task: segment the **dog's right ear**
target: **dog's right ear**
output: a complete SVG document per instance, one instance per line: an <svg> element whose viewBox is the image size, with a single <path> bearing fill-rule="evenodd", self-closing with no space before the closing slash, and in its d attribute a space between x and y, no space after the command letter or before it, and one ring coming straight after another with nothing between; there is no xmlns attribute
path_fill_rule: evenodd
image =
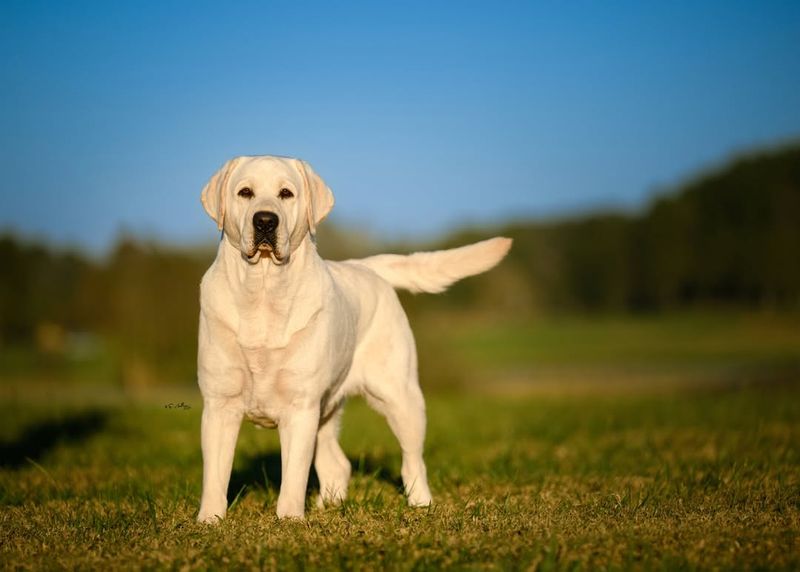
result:
<svg viewBox="0 0 800 572"><path fill-rule="evenodd" d="M237 157L228 161L213 175L204 188L201 195L201 201L205 210L211 218L217 222L218 229L222 230L224 223L226 196L226 190L231 173L241 160L241 157Z"/></svg>

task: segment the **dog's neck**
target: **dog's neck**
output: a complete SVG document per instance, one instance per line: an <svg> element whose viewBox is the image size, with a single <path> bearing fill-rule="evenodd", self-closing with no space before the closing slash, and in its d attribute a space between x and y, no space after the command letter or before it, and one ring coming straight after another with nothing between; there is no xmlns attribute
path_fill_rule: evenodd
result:
<svg viewBox="0 0 800 572"><path fill-rule="evenodd" d="M253 264L243 259L241 252L226 239L222 240L221 250L229 288L239 313L239 324L237 336L240 345L246 349L270 348L275 349L288 346L292 336L304 328L322 308L322 292L329 277L310 237L306 236L294 251L286 264L278 265L266 257Z"/></svg>

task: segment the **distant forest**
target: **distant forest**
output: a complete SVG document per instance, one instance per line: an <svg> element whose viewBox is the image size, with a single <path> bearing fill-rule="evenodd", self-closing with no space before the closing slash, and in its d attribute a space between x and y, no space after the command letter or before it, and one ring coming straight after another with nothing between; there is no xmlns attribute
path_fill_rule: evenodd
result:
<svg viewBox="0 0 800 572"><path fill-rule="evenodd" d="M381 245L327 223L319 236L320 252L331 259L358 256L388 249L400 252L423 248L446 248L500 233L516 239L508 259L495 271L459 284L445 297L403 295L412 317L429 312L468 312L513 320L554 312L650 312L711 305L796 311L800 303L800 143L783 148L741 157L723 168L692 181L634 214L608 212L544 222L518 223L506 227L465 230L432 245ZM190 363L194 360L199 280L214 256L211 250L186 251L135 239L122 239L103 261L94 261L80 253L57 251L7 235L0 237L0 348L34 344L57 351L72 334L88 333L100 338L120 355L133 355L133 371L139 363Z"/></svg>
<svg viewBox="0 0 800 572"><path fill-rule="evenodd" d="M524 304L514 310L559 311L650 311L709 305L781 309L800 308L800 143L782 149L743 156L723 168L692 181L669 195L658 197L639 214L602 213L539 224L519 224L497 230L516 239L505 272L514 275L516 297ZM449 245L486 235L485 231L461 234L446 240Z"/></svg>

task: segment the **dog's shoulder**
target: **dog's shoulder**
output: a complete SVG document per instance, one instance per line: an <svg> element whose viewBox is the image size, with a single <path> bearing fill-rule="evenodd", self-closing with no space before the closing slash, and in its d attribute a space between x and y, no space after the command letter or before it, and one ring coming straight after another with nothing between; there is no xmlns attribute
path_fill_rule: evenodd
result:
<svg viewBox="0 0 800 572"><path fill-rule="evenodd" d="M206 303L210 297L213 297L220 284L224 278L223 276L222 265L218 256L205 271L200 281L200 294L201 304Z"/></svg>

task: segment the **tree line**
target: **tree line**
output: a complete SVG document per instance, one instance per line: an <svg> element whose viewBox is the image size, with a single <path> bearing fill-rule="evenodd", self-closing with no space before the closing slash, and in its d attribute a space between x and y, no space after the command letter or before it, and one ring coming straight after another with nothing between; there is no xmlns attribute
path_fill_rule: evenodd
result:
<svg viewBox="0 0 800 572"><path fill-rule="evenodd" d="M320 252L331 259L364 255L387 249L399 252L423 248L446 248L500 233L516 239L508 259L495 271L457 284L446 297L403 295L412 318L432 312L486 312L500 319L519 320L537 314L556 312L626 312L661 311L709 305L796 311L800 305L800 143L738 158L725 167L693 180L674 192L658 197L639 213L599 213L553 221L518 223L499 228L463 230L431 245L386 245L327 223L319 236ZM77 252L58 251L8 234L0 237L0 346L40 345L58 351L73 333L90 332L124 363L130 377L143 368L168 370L177 363L175 375L192 375L201 276L214 257L213 249L184 250L132 238L123 238L103 260L95 260Z"/></svg>
<svg viewBox="0 0 800 572"><path fill-rule="evenodd" d="M507 290L506 297L517 301L515 311L657 311L709 305L747 308L800 309L800 144L741 157L722 168L693 180L671 193L658 197L640 213L599 213L552 222L515 224L496 230L516 239L504 273L484 275L471 283L459 284L453 294L460 294L462 303L472 303L482 290ZM447 240L450 245L487 235L485 230L462 233Z"/></svg>

